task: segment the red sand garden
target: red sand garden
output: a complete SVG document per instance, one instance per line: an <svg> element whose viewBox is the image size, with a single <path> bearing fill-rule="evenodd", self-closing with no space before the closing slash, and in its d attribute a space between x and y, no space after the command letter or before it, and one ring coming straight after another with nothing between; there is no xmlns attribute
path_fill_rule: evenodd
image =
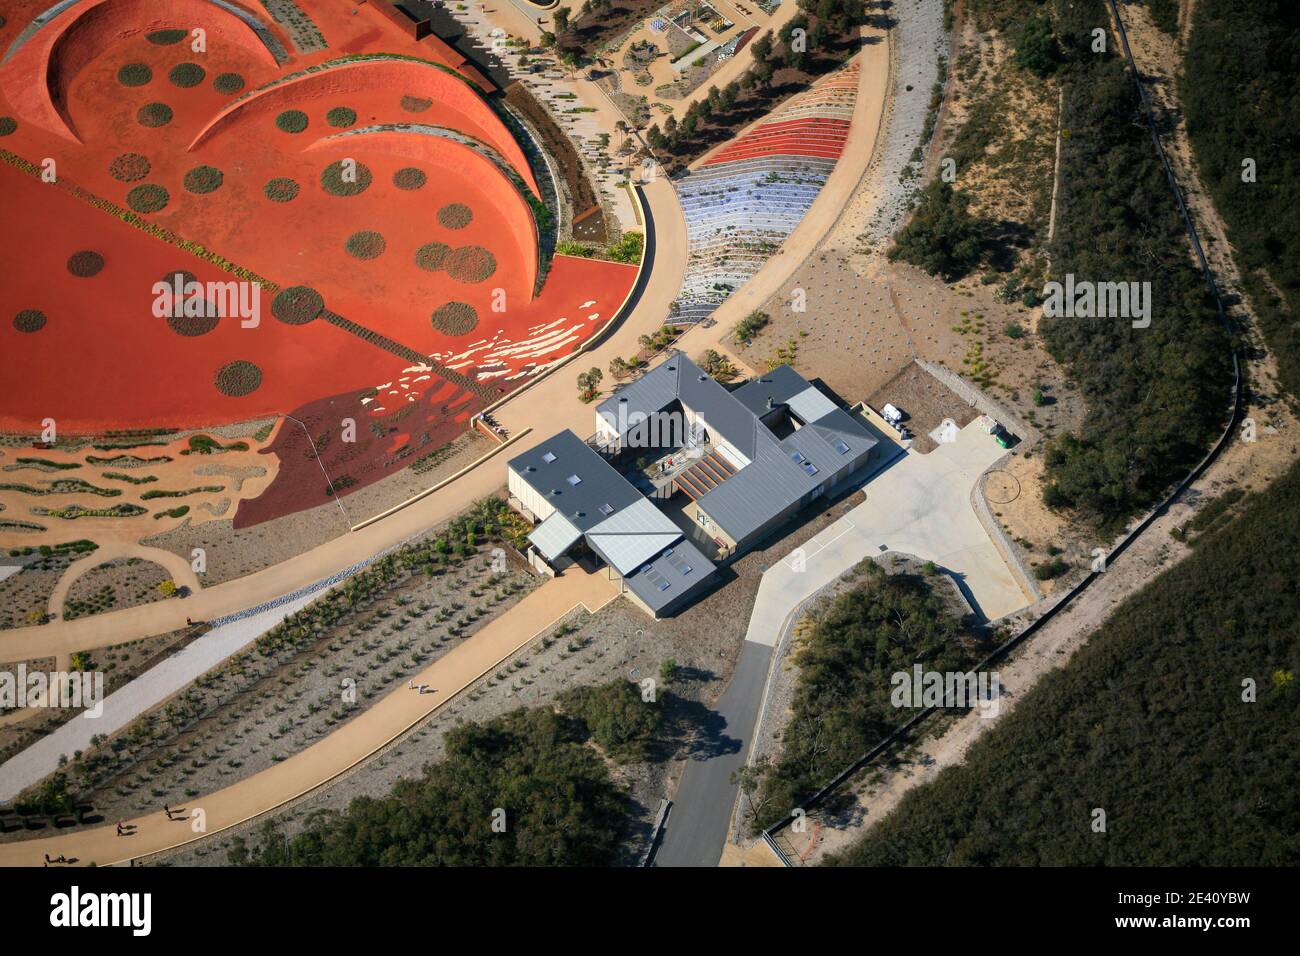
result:
<svg viewBox="0 0 1300 956"><path fill-rule="evenodd" d="M535 179L516 140L493 107L472 84L438 59L439 48L411 40L372 8L330 3L308 9L328 46L304 55L259 4L238 5L239 16L207 0L80 0L31 31L31 20L50 4L17 0L0 29L0 181L8 216L0 238L0 347L8 360L0 430L32 435L51 417L64 435L136 428L197 428L285 413L312 418L326 431L340 412L401 423L367 430L386 437L352 450L351 489L407 464L416 449L455 437L475 411L567 355L614 317L636 280L635 266L557 256L539 287ZM156 284L180 272L200 283L255 282L261 317L155 314ZM278 481L260 500L243 504L239 521L259 520L294 504ZM189 30L206 29L207 50L194 52ZM275 442L288 452L296 438L282 427ZM42 179L47 158L55 163L57 182Z"/></svg>

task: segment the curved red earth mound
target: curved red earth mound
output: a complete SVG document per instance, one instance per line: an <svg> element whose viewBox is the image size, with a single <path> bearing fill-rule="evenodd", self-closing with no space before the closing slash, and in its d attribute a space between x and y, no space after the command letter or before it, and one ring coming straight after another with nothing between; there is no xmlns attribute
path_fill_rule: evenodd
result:
<svg viewBox="0 0 1300 956"><path fill-rule="evenodd" d="M374 452L400 461L395 443L442 433L439 416L461 429L464 417L570 353L614 316L636 279L635 267L558 257L539 291L536 229L528 198L536 187L518 144L478 92L439 66L409 61L361 60L330 66L343 54L432 55L363 5L356 14L311 8L332 49L278 61L258 30L207 0L83 0L44 25L0 70L0 139L0 191L7 218L0 235L0 351L8 360L0 430L33 434L53 417L64 435L143 427L201 427L314 408L343 396L390 443ZM246 282L245 295L261 288L258 322L229 311L218 319L156 314L157 282L179 269L201 283ZM274 291L301 286L316 291L324 305L318 314L284 322L273 314ZM147 33L198 26L207 30L207 51L149 43ZM47 2L14 0L0 39L3 52ZM103 258L93 275L71 274L68 259L84 251ZM259 5L243 4L288 52L295 48ZM41 163L50 156L57 162L57 183L41 181ZM453 203L469 210L449 220L438 213ZM357 234L380 236L355 256ZM351 475L358 485L377 472ZM45 323L18 319L39 312ZM215 82L235 74L243 84Z"/></svg>

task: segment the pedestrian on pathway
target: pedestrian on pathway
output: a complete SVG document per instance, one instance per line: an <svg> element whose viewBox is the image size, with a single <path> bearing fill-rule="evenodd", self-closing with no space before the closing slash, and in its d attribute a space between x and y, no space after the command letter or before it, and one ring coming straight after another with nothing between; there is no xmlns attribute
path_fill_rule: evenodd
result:
<svg viewBox="0 0 1300 956"><path fill-rule="evenodd" d="M124 833L124 827L122 821L118 821L116 827L117 835L121 837Z"/></svg>
<svg viewBox="0 0 1300 956"><path fill-rule="evenodd" d="M164 803L164 810L166 815L169 820L172 819L172 810L168 805Z"/></svg>

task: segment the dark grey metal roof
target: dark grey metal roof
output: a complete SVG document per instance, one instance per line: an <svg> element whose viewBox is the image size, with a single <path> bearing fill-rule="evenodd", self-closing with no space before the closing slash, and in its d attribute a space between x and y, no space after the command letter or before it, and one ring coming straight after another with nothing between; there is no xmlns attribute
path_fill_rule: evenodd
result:
<svg viewBox="0 0 1300 956"><path fill-rule="evenodd" d="M737 542L742 541L780 513L824 483L837 481L862 460L877 440L849 414L839 408L813 425L804 425L779 442L765 429L760 433L757 451L751 463L698 500L698 505ZM848 449L842 452L838 446L841 441Z"/></svg>
<svg viewBox="0 0 1300 956"><path fill-rule="evenodd" d="M767 413L769 396L774 406L786 404L814 387L788 364L772 370L732 392L720 385L681 352L676 350L662 363L600 404L596 412L613 426L634 425L639 418L664 411L676 401L703 417L714 440L724 439L751 462L697 500L700 507L737 542L744 540L772 519L824 483L837 481L877 443L859 421L818 393L802 403L803 409L825 413L780 440L759 420Z"/></svg>
<svg viewBox="0 0 1300 956"><path fill-rule="evenodd" d="M610 517L601 510L602 505L610 505L615 513L643 499L641 494L598 453L569 430L565 430L510 460L507 466L549 502L583 533ZM573 475L580 480L575 484L570 482Z"/></svg>
<svg viewBox="0 0 1300 956"><path fill-rule="evenodd" d="M764 416L768 410L767 401L770 396L773 406L787 403L792 397L811 386L805 378L788 365L783 365L765 373L736 389L732 395L755 415Z"/></svg>
<svg viewBox="0 0 1300 956"><path fill-rule="evenodd" d="M682 539L624 578L625 583L643 602L656 612L695 590L713 576L716 567L689 541Z"/></svg>
<svg viewBox="0 0 1300 956"><path fill-rule="evenodd" d="M617 429L621 422L634 425L639 417L664 411L676 400L703 417L711 433L722 438L748 458L753 456L757 423L753 414L724 387L713 379L680 351L674 351L660 364L635 381L623 387L614 395L597 406L597 414Z"/></svg>

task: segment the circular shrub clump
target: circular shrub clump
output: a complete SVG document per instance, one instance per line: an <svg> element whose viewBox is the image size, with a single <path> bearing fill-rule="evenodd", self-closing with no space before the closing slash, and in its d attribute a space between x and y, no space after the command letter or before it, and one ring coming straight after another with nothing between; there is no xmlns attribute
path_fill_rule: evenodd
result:
<svg viewBox="0 0 1300 956"><path fill-rule="evenodd" d="M453 301L445 304L433 312L431 319L433 327L438 331L449 336L461 336L473 331L477 325L477 313L471 305L461 302Z"/></svg>
<svg viewBox="0 0 1300 956"><path fill-rule="evenodd" d="M164 126L172 120L174 114L170 107L162 103L148 103L137 112L137 121L144 127L155 128Z"/></svg>
<svg viewBox="0 0 1300 956"><path fill-rule="evenodd" d="M206 77L206 71L196 63L180 63L172 69L168 75L170 81L176 86L182 88L191 88L201 84Z"/></svg>
<svg viewBox="0 0 1300 956"><path fill-rule="evenodd" d="M17 128L17 123L13 118L6 116L0 116L0 136L8 136L15 132Z"/></svg>
<svg viewBox="0 0 1300 956"><path fill-rule="evenodd" d="M189 192L197 194L209 194L222 186L224 179L223 173L215 167L204 165L195 168L187 172L183 180L184 188Z"/></svg>
<svg viewBox="0 0 1300 956"><path fill-rule="evenodd" d="M326 121L331 127L340 128L344 128L349 127L355 124L357 120L357 115L355 111L349 108L343 107L337 107L328 111L326 115Z"/></svg>
<svg viewBox="0 0 1300 956"><path fill-rule="evenodd" d="M357 195L365 191L372 182L372 173L364 163L356 162L355 167L350 173L345 168L345 161L338 161L326 167L321 176L321 184L323 189L332 195L345 197Z"/></svg>
<svg viewBox="0 0 1300 956"><path fill-rule="evenodd" d="M497 266L495 258L488 250L478 246L466 246L455 249L448 254L443 264L443 268L451 278L464 283L477 283L485 280L495 273Z"/></svg>
<svg viewBox="0 0 1300 956"><path fill-rule="evenodd" d="M421 269L432 272L440 269L451 248L445 244L437 242L431 242L420 247L415 254L415 263Z"/></svg>
<svg viewBox="0 0 1300 956"><path fill-rule="evenodd" d="M151 165L147 157L136 153L125 153L116 157L110 165L109 172L115 180L122 182L134 182L145 178L151 170Z"/></svg>
<svg viewBox="0 0 1300 956"><path fill-rule="evenodd" d="M145 184L135 187L128 193L126 201L129 207L137 213L150 213L160 211L167 206L170 196L166 189L156 184Z"/></svg>
<svg viewBox="0 0 1300 956"><path fill-rule="evenodd" d="M182 289L189 284L198 281L195 274L187 270L175 270L162 276L159 281L168 285L174 287L177 277L180 277Z"/></svg>
<svg viewBox="0 0 1300 956"><path fill-rule="evenodd" d="M219 325L219 318L215 304L211 302L205 302L204 314L200 316L168 314L167 323L170 329L177 334L186 337L196 337L209 333Z"/></svg>
<svg viewBox="0 0 1300 956"><path fill-rule="evenodd" d="M129 87L138 87L148 84L152 79L152 71L148 65L140 63L130 63L121 67L117 74L118 81L121 85Z"/></svg>
<svg viewBox="0 0 1300 956"><path fill-rule="evenodd" d="M360 231L350 235L345 244L345 250L356 259L367 260L375 259L386 250L386 241L380 233L373 231Z"/></svg>
<svg viewBox="0 0 1300 956"><path fill-rule="evenodd" d="M188 31L181 29L166 29L147 34L146 39L152 44L161 46L168 45L173 45L180 42L188 36Z"/></svg>
<svg viewBox="0 0 1300 956"><path fill-rule="evenodd" d="M75 253L70 257L67 263L68 271L74 276L81 278L94 277L104 268L104 257L95 251L83 250Z"/></svg>
<svg viewBox="0 0 1300 956"><path fill-rule="evenodd" d="M286 178L274 178L268 182L264 188L264 193L271 201L281 203L289 202L297 197L300 187L294 180Z"/></svg>
<svg viewBox="0 0 1300 956"><path fill-rule="evenodd" d="M393 179L394 185L400 189L410 191L418 190L426 185L428 177L423 170L413 167L404 167L395 173Z"/></svg>
<svg viewBox="0 0 1300 956"><path fill-rule="evenodd" d="M473 213L468 206L458 203L454 203L442 207L437 214L438 222L447 229L461 229L469 225L473 219Z"/></svg>
<svg viewBox="0 0 1300 956"><path fill-rule="evenodd" d="M411 95L404 95L401 100L401 108L406 111L416 113L420 113L429 109L432 105L433 101L430 99L422 98Z"/></svg>
<svg viewBox="0 0 1300 956"><path fill-rule="evenodd" d="M324 300L320 293L310 287L296 286L284 290L277 294L272 303L272 313L279 321L292 325L303 325L316 319L324 311Z"/></svg>
<svg viewBox="0 0 1300 956"><path fill-rule="evenodd" d="M39 310L22 310L14 317L13 324L16 330L23 333L33 333L41 330L47 324L47 316Z"/></svg>
<svg viewBox="0 0 1300 956"><path fill-rule="evenodd" d="M236 360L222 367L216 374L214 383L217 390L226 397L241 397L250 394L260 387L262 380L262 373L259 367L250 361Z"/></svg>
<svg viewBox="0 0 1300 956"><path fill-rule="evenodd" d="M232 72L226 72L218 75L214 80L213 87L219 92L225 94L234 94L239 92L245 87L245 80L240 74Z"/></svg>
<svg viewBox="0 0 1300 956"><path fill-rule="evenodd" d="M287 110L277 116L275 122L277 127L284 132L294 134L300 133L307 129L309 122L309 118L305 112L298 110Z"/></svg>

